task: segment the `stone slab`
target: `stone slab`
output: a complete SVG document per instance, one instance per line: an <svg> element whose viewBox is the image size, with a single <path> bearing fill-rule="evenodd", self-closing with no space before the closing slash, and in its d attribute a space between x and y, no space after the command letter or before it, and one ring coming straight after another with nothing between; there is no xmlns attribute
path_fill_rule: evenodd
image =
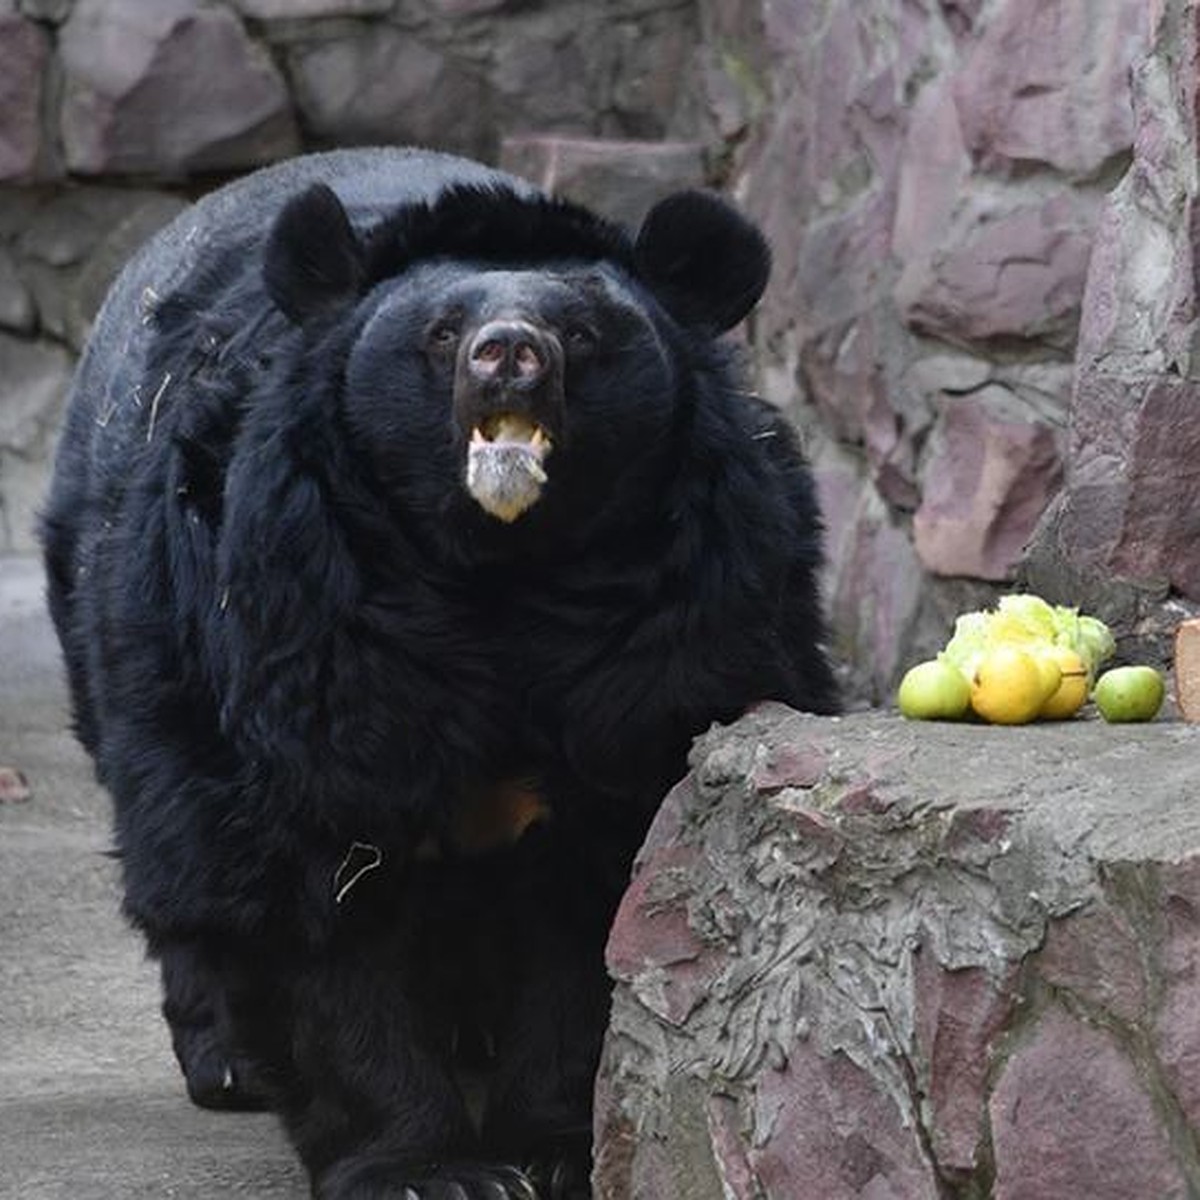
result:
<svg viewBox="0 0 1200 1200"><path fill-rule="evenodd" d="M1068 722L1013 728L904 720L887 710L820 719L766 704L729 728L715 728L696 745L690 775L673 790L650 833L610 937L609 962L618 987L599 1088L597 1193L609 1200L648 1200L652 1194L723 1200L728 1196L928 1197L983 1195L1025 1200L1193 1196L1200 1176L1200 1032L1193 1015L1200 960L1200 807L1195 802L1200 728L1165 718L1143 726L1110 726L1092 714ZM717 1163L718 1183L681 1192L675 1167L686 1142L690 1157ZM696 1148L694 1112L708 1106L709 1139Z"/></svg>

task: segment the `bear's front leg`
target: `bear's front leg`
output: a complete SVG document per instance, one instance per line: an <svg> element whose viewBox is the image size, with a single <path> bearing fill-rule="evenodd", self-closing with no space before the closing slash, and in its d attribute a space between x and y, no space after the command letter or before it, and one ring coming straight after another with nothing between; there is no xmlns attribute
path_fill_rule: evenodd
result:
<svg viewBox="0 0 1200 1200"><path fill-rule="evenodd" d="M239 1038L266 1060L274 1104L310 1175L313 1197L331 1200L546 1200L515 1165L482 1161L478 1136L455 1078L452 1050L464 1014L480 1008L479 980L473 939L461 937L460 910L449 920L446 910L461 900L436 868L417 865L394 887L380 881L355 888L326 942L248 964L260 980L257 1003L245 989L233 1015Z"/></svg>
<svg viewBox="0 0 1200 1200"><path fill-rule="evenodd" d="M623 856L615 856L621 867L610 875L595 844L565 819L530 832L508 859L505 882L509 929L506 1000L503 1019L496 1027L496 1061L483 1122L483 1142L491 1154L521 1164L543 1200L585 1200L590 1194L594 1081L609 1013L611 988L604 966L603 949L624 874Z"/></svg>

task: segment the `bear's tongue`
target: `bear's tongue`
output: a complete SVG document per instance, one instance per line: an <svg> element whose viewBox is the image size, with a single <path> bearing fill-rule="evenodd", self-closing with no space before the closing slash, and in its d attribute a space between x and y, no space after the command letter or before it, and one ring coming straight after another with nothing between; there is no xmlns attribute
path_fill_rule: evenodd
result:
<svg viewBox="0 0 1200 1200"><path fill-rule="evenodd" d="M551 439L540 425L521 414L503 413L486 418L472 430L468 454L466 481L467 490L488 513L507 523L514 521L536 502L547 479L543 464L552 447Z"/></svg>

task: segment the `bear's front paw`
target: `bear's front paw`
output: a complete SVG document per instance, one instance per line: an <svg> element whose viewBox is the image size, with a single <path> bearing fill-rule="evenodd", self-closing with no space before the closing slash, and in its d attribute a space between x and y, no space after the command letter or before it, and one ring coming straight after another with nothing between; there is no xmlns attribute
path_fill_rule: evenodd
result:
<svg viewBox="0 0 1200 1200"><path fill-rule="evenodd" d="M223 1111L261 1111L269 1107L269 1100L250 1063L242 1058L229 1055L215 1035L193 1037L182 1053L177 1046L177 1054L185 1079L189 1097L198 1107Z"/></svg>
<svg viewBox="0 0 1200 1200"><path fill-rule="evenodd" d="M533 1186L533 1193L541 1200L590 1200L590 1157L551 1153L527 1163L523 1173Z"/></svg>
<svg viewBox="0 0 1200 1200"><path fill-rule="evenodd" d="M542 1195L523 1171L508 1165L461 1162L415 1167L411 1161L382 1157L347 1159L326 1172L314 1187L314 1200L543 1200Z"/></svg>

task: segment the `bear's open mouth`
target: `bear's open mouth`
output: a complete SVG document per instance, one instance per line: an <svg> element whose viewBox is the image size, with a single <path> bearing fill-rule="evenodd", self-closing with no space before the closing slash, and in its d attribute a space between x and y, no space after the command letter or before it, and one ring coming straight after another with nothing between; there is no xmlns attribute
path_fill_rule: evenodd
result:
<svg viewBox="0 0 1200 1200"><path fill-rule="evenodd" d="M524 414L502 412L488 415L472 428L468 450L466 486L473 498L490 514L507 523L514 521L537 501L548 478L543 465L553 446L552 438L542 425Z"/></svg>
<svg viewBox="0 0 1200 1200"><path fill-rule="evenodd" d="M540 463L552 448L552 439L543 426L528 416L510 412L501 412L484 417L472 430L471 441L473 447L483 443L498 444L513 444L529 446Z"/></svg>

